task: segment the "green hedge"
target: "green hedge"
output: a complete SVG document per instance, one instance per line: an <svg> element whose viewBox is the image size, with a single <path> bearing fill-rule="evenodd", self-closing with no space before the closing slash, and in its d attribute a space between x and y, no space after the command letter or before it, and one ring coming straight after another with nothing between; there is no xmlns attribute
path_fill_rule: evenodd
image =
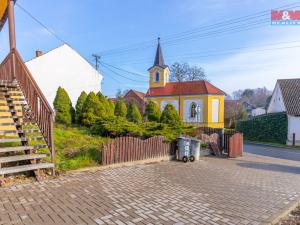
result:
<svg viewBox="0 0 300 225"><path fill-rule="evenodd" d="M243 121L238 121L236 125L236 130L243 133L246 140L257 141L277 143L286 144L287 134L288 124L287 115L284 113L275 113L273 114L269 114L253 118L249 120Z"/></svg>

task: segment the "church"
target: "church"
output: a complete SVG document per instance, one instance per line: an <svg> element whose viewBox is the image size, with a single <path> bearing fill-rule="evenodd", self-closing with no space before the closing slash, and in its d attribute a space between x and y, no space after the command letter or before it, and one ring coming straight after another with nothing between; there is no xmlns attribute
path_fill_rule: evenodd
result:
<svg viewBox="0 0 300 225"><path fill-rule="evenodd" d="M224 98L226 93L205 80L173 82L169 82L170 71L168 65L165 64L159 38L158 42L156 54L153 66L148 69L149 75L149 88L145 97L148 101L152 101L158 104L161 110L162 111L167 104L171 104L175 107L183 121L187 123L196 123L203 127L220 128L224 128Z"/></svg>

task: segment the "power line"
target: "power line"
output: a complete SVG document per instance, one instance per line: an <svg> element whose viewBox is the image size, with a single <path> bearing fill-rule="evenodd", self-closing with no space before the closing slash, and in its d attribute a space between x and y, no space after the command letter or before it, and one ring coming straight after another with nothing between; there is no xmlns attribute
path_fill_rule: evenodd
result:
<svg viewBox="0 0 300 225"><path fill-rule="evenodd" d="M127 70L114 66L104 62L101 63L111 67L124 72L135 75L136 75L144 78L149 76L141 74L135 72L131 72Z"/></svg>
<svg viewBox="0 0 300 225"><path fill-rule="evenodd" d="M179 38L175 36L189 35L193 33L198 32L206 28L207 31L207 29L211 29L217 27L221 25L224 26L228 26L228 24L232 24L240 22L242 22L250 20L254 18L257 19L257 18L262 16L269 15L270 11L271 10L267 10L263 11L237 18L224 21L209 25L201 26L188 31L183 32L167 36L163 39L167 41L162 42L166 44L168 40L171 41L174 37ZM154 39L150 40L152 41L143 42L136 44L130 45L125 47L121 47L109 50L103 51L101 53L106 55L113 54L117 54L118 52L126 50L126 51L139 49L140 48L136 46L144 46L144 45L149 43L150 42L154 43ZM299 6L299 1L293 3L285 5L284 5L273 9L280 9L289 7L293 8ZM135 48L130 48L132 46Z"/></svg>
<svg viewBox="0 0 300 225"><path fill-rule="evenodd" d="M68 42L65 41L58 35L52 30L49 28L43 23L35 17L27 10L23 7L17 2L16 3L16 4L21 10L35 21L45 29L59 41L65 44L66 43Z"/></svg>
<svg viewBox="0 0 300 225"><path fill-rule="evenodd" d="M99 65L101 57L102 56L100 56L96 54L92 54L92 56L95 60L95 68L98 72L99 68Z"/></svg>
<svg viewBox="0 0 300 225"><path fill-rule="evenodd" d="M146 81L136 80L125 76L111 69L107 66L102 63L100 63L101 65L111 72L120 77L130 80L134 82L144 83L148 81Z"/></svg>

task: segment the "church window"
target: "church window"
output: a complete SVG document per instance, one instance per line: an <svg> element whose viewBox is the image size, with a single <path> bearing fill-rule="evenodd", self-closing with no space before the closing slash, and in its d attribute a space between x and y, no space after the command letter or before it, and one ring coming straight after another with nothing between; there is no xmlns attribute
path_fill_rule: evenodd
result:
<svg viewBox="0 0 300 225"><path fill-rule="evenodd" d="M154 77L155 82L159 82L160 78L160 76L159 72L156 72L155 75L155 79Z"/></svg>
<svg viewBox="0 0 300 225"><path fill-rule="evenodd" d="M190 112L190 116L191 118L195 118L197 113L196 110L197 107L195 103L193 103L195 102L191 103Z"/></svg>

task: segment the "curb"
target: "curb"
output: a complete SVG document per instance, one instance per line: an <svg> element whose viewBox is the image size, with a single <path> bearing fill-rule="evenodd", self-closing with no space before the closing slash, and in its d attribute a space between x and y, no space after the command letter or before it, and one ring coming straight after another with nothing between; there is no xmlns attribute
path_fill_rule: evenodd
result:
<svg viewBox="0 0 300 225"><path fill-rule="evenodd" d="M284 218L288 216L288 214L299 206L300 206L300 197L298 197L298 200L297 198L296 202L291 203L282 211L270 217L272 218L269 219L269 223L268 221L264 223L261 224L266 225L274 225L278 223Z"/></svg>
<svg viewBox="0 0 300 225"><path fill-rule="evenodd" d="M245 141L244 144L249 144L251 145L264 146L277 148L281 148L288 149L298 151L300 152L300 148L291 147L285 146L281 146L270 144L255 142L253 142Z"/></svg>
<svg viewBox="0 0 300 225"><path fill-rule="evenodd" d="M150 164L154 163L165 162L173 160L174 157L172 156L165 156L167 157L162 157L149 159L136 161L127 162L114 164L108 165L91 167L78 169L76 170L66 171L66 174L70 174L80 172L99 171L109 169L122 167L126 167L142 165Z"/></svg>

